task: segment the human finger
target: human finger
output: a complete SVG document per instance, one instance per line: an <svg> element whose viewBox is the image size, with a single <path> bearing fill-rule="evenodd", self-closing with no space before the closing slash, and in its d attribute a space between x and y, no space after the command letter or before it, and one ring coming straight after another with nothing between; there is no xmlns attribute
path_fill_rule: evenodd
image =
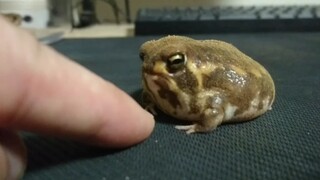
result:
<svg viewBox="0 0 320 180"><path fill-rule="evenodd" d="M136 102L125 93L111 83L107 82L81 66L70 60L46 46L40 44L31 36L27 33L10 25L2 19L0 19L0 32L3 36L0 45L0 81L2 85L0 87L0 128L5 128L21 130L26 130L49 135L67 137L84 141L112 147L124 147L132 145L141 141L149 136L154 126L154 121L152 116L141 108Z"/></svg>

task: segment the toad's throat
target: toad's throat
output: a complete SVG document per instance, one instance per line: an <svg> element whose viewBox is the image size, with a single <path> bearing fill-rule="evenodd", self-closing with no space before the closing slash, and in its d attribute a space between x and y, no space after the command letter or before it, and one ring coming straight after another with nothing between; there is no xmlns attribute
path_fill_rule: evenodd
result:
<svg viewBox="0 0 320 180"><path fill-rule="evenodd" d="M171 108L177 109L179 106L181 109L181 104L178 98L178 96L179 96L177 92L171 90L168 83L166 78L158 75L150 75L150 74L146 76L147 85L147 87L151 94L152 93L155 103L161 106L161 105L155 102L160 102L157 100L169 102L168 103L173 107ZM167 108L169 107L159 107L163 109ZM162 100L159 99L161 98Z"/></svg>

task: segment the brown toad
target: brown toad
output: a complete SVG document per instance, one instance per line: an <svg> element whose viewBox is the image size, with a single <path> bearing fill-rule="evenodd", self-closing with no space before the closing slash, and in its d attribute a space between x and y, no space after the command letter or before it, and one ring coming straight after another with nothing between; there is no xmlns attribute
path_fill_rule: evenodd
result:
<svg viewBox="0 0 320 180"><path fill-rule="evenodd" d="M270 75L265 68L230 44L221 41L213 40L195 40L187 37L177 36L169 36L156 40L148 41L141 46L140 52L140 56L143 61L142 69L143 83L143 99L146 109L154 113L154 104L165 113L182 120L190 121L191 125L181 126L176 126L177 129L184 130L188 133L212 131L222 123L247 121L253 119L271 109L275 96L275 89L273 81Z"/></svg>

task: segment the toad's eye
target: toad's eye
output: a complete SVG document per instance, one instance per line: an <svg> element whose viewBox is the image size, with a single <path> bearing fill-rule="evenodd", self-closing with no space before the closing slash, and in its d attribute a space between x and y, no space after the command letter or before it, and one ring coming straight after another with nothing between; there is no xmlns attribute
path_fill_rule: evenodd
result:
<svg viewBox="0 0 320 180"><path fill-rule="evenodd" d="M180 54L176 54L172 56L170 56L167 60L167 67L170 73L171 72L173 73L179 70L184 67L185 62L186 64L186 59L184 55Z"/></svg>
<svg viewBox="0 0 320 180"><path fill-rule="evenodd" d="M140 51L139 56L142 62L143 60L144 62L145 53L141 52Z"/></svg>

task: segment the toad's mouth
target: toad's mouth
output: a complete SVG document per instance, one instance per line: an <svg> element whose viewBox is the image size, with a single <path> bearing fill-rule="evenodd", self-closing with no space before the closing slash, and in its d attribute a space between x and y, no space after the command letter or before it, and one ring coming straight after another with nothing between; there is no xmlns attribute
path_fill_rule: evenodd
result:
<svg viewBox="0 0 320 180"><path fill-rule="evenodd" d="M168 84L169 79L165 76L163 75L165 74L154 72L145 72L144 75L144 79L149 79L156 83L157 84L163 86L163 85L168 86L167 84Z"/></svg>
<svg viewBox="0 0 320 180"><path fill-rule="evenodd" d="M150 71L144 71L145 77L146 75L149 76L163 76L163 74L158 72Z"/></svg>
<svg viewBox="0 0 320 180"><path fill-rule="evenodd" d="M143 69L143 74L145 78L148 77L153 79L154 80L159 79L163 79L168 80L167 74L161 71L158 71L153 68L154 69L144 68Z"/></svg>
<svg viewBox="0 0 320 180"><path fill-rule="evenodd" d="M165 71L165 69L159 65L149 66L143 65L142 70L144 73L152 75L160 75L164 73Z"/></svg>

